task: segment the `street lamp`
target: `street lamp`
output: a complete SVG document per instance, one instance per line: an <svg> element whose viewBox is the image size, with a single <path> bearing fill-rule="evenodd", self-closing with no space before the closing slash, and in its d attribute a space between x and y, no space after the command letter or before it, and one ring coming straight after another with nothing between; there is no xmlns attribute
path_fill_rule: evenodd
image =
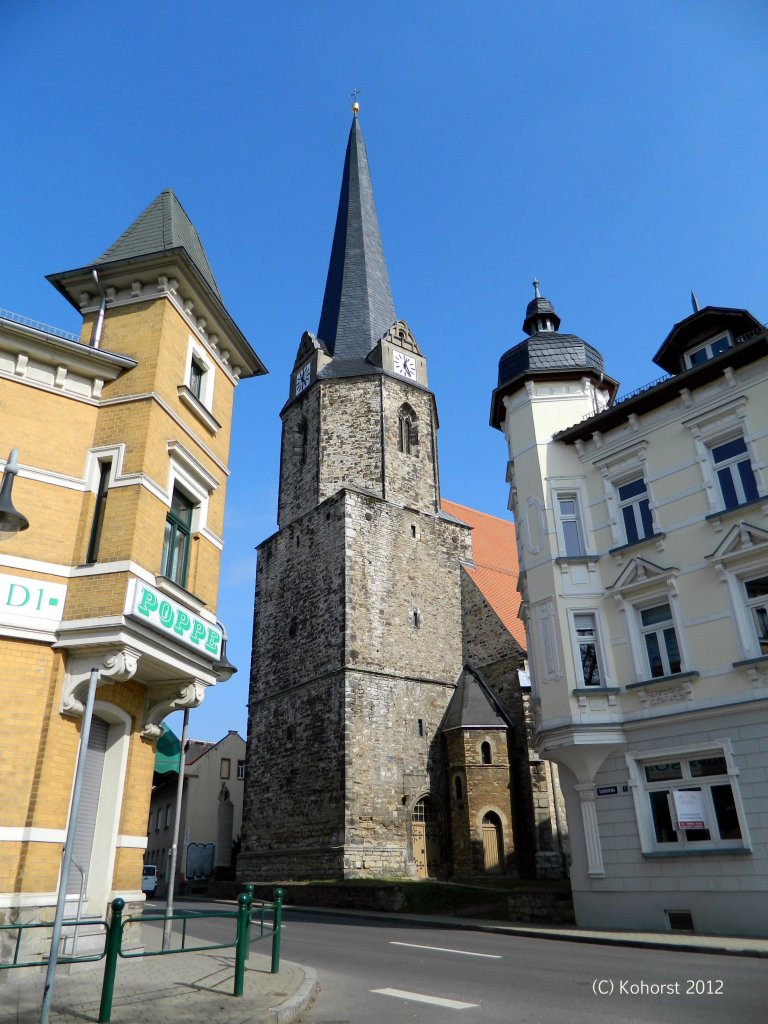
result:
<svg viewBox="0 0 768 1024"><path fill-rule="evenodd" d="M18 474L18 451L14 447L10 454L3 471L2 484L0 488L0 542L11 538L20 532L29 528L29 522L25 516L17 511L12 504L11 495L14 477Z"/></svg>

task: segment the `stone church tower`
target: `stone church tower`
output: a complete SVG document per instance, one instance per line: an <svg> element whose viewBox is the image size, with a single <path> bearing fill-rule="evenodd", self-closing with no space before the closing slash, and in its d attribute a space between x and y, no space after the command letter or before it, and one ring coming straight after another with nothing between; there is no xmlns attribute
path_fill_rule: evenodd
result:
<svg viewBox="0 0 768 1024"><path fill-rule="evenodd" d="M450 871L450 817L445 745L439 729L462 668L461 561L470 558L469 528L441 510L436 437L438 422L434 395L428 388L426 360L407 325L396 317L379 231L362 131L355 111L346 152L338 214L318 332L302 336L283 410L278 532L259 545L251 679L248 763L240 873L247 879L443 875Z"/></svg>

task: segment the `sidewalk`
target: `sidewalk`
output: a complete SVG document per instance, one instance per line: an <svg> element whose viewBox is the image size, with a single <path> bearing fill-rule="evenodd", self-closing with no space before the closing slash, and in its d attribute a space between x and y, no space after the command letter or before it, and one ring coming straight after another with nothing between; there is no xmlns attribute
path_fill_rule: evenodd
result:
<svg viewBox="0 0 768 1024"><path fill-rule="evenodd" d="M314 1000L318 981L312 969L281 960L279 974L270 974L270 957L252 952L246 966L244 996L232 996L234 978L234 951L218 950L213 953L193 953L118 961L111 1019L112 1024L289 1024ZM81 970L74 974L57 973L50 1017L51 1024L81 1024L98 1021L104 964L98 964L95 970ZM12 977L0 983L0 1024L36 1024L39 1019L45 974L23 969L2 972Z"/></svg>

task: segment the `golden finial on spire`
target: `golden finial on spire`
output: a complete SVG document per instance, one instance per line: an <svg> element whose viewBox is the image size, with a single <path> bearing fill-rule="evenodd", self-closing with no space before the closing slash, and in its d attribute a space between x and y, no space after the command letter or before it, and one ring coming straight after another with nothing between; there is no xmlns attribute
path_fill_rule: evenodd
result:
<svg viewBox="0 0 768 1024"><path fill-rule="evenodd" d="M352 110L355 117L357 117L360 109L360 105L357 98L362 91L359 89L354 89L350 96L353 100L352 106Z"/></svg>

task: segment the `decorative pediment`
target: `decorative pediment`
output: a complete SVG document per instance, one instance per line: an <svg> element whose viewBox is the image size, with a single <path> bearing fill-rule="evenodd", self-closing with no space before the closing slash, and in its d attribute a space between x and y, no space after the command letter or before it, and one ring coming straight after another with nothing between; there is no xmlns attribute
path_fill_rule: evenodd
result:
<svg viewBox="0 0 768 1024"><path fill-rule="evenodd" d="M642 557L636 557L629 562L613 585L607 589L614 592L623 592L653 585L669 585L678 572L677 568L663 568Z"/></svg>
<svg viewBox="0 0 768 1024"><path fill-rule="evenodd" d="M396 345L405 350L417 355L421 356L422 354L417 343L408 326L404 321L396 321L388 331L380 339L379 344L386 342Z"/></svg>
<svg viewBox="0 0 768 1024"><path fill-rule="evenodd" d="M727 562L731 559L736 559L740 556L748 556L764 554L768 560L768 531L764 529L742 521L734 526L729 531L716 549L707 559L714 563Z"/></svg>
<svg viewBox="0 0 768 1024"><path fill-rule="evenodd" d="M317 338L310 332L306 330L302 336L294 365L294 370L308 358L317 351L326 356L330 355L324 342Z"/></svg>

